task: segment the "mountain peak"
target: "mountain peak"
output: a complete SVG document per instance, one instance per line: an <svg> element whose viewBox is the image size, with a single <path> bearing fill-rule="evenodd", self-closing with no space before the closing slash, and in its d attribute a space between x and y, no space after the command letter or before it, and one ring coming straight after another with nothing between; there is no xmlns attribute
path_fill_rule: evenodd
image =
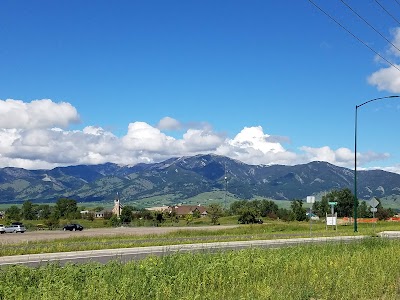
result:
<svg viewBox="0 0 400 300"><path fill-rule="evenodd" d="M84 165L65 167L60 167L50 170L27 170L16 168L0 168L0 203L14 203L20 201L28 200L41 202L46 201L55 201L60 197L70 197L79 201L112 200L117 192L124 198L133 199L139 199L151 197L163 197L168 195L181 201L205 192L222 191L226 188L229 194L240 199L248 199L256 197L262 197L276 199L302 199L309 195L317 194L335 189L353 188L354 178L354 171L346 168L339 167L323 161L315 161L305 164L292 166L276 165L267 166L261 165L249 165L230 158L213 154L201 154L194 156L173 157L162 162L149 164L142 163L134 166L121 166L110 163L98 165ZM359 199L369 199L373 196L382 197L393 195L400 195L400 175L379 170L372 171L361 171L358 175L358 181Z"/></svg>

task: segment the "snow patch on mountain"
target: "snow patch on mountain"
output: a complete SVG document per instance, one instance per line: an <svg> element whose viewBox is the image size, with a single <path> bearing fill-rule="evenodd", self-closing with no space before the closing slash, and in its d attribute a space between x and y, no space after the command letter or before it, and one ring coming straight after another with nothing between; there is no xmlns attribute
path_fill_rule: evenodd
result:
<svg viewBox="0 0 400 300"><path fill-rule="evenodd" d="M385 194L385 191L383 187L381 186L379 186L376 190L377 191L379 191L383 194L381 195Z"/></svg>
<svg viewBox="0 0 400 300"><path fill-rule="evenodd" d="M317 183L321 183L325 182L325 181L319 178L314 179L311 183L312 184Z"/></svg>
<svg viewBox="0 0 400 300"><path fill-rule="evenodd" d="M304 182L302 178L297 174L295 174L295 179L298 181L302 184L304 184Z"/></svg>
<svg viewBox="0 0 400 300"><path fill-rule="evenodd" d="M42 181L49 182L51 182L52 181L50 177L46 174L45 174L43 179L42 177Z"/></svg>

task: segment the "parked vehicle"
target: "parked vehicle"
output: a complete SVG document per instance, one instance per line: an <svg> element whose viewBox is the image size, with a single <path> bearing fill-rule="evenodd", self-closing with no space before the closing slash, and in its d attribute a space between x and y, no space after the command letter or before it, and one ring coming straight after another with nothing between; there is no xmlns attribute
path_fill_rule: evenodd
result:
<svg viewBox="0 0 400 300"><path fill-rule="evenodd" d="M83 226L82 225L73 223L74 224L68 224L63 227L64 232L65 231L67 230L71 231L75 231L77 230L81 231L83 230Z"/></svg>
<svg viewBox="0 0 400 300"><path fill-rule="evenodd" d="M0 224L0 234L4 234L5 232L5 226L2 224Z"/></svg>
<svg viewBox="0 0 400 300"><path fill-rule="evenodd" d="M27 230L26 229L24 225L17 225L11 224L13 225L7 226L5 228L5 232L8 233L23 233Z"/></svg>

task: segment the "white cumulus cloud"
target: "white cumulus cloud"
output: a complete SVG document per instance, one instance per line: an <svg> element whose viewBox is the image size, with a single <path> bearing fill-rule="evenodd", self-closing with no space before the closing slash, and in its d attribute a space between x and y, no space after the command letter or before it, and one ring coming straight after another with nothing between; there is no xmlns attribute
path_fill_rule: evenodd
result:
<svg viewBox="0 0 400 300"><path fill-rule="evenodd" d="M0 128L11 129L21 129L44 128L55 126L59 126L64 128L73 123L79 122L79 116L76 109L71 104L64 102L56 103L49 99L35 100L28 103L18 100L9 99L5 100L0 100Z"/></svg>
<svg viewBox="0 0 400 300"><path fill-rule="evenodd" d="M400 49L400 27L391 30L392 40L387 51L385 56L394 64L392 65L383 67L378 70L367 77L367 82L371 85L376 87L380 91L387 91L396 93L400 93L400 66L399 62L400 56L400 51L397 49ZM378 62L388 64L385 62L381 59L376 59Z"/></svg>
<svg viewBox="0 0 400 300"><path fill-rule="evenodd" d="M370 85L376 86L379 91L388 91L396 93L400 93L400 71L391 65L390 67L380 69L369 76L367 80ZM400 65L396 65L398 69L400 69Z"/></svg>
<svg viewBox="0 0 400 300"><path fill-rule="evenodd" d="M167 117L162 118L159 122L157 126L160 130L179 130L182 128L182 124L180 122L173 118L167 116Z"/></svg>

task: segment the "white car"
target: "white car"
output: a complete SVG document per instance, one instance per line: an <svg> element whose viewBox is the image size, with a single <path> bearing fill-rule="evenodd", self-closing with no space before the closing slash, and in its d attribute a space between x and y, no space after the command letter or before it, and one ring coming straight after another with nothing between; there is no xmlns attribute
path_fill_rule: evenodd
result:
<svg viewBox="0 0 400 300"><path fill-rule="evenodd" d="M9 225L11 226L6 226L5 228L5 232L8 233L24 233L26 231L26 227L25 229L24 225Z"/></svg>
<svg viewBox="0 0 400 300"><path fill-rule="evenodd" d="M5 226L2 224L0 224L0 234L4 234L5 232Z"/></svg>

